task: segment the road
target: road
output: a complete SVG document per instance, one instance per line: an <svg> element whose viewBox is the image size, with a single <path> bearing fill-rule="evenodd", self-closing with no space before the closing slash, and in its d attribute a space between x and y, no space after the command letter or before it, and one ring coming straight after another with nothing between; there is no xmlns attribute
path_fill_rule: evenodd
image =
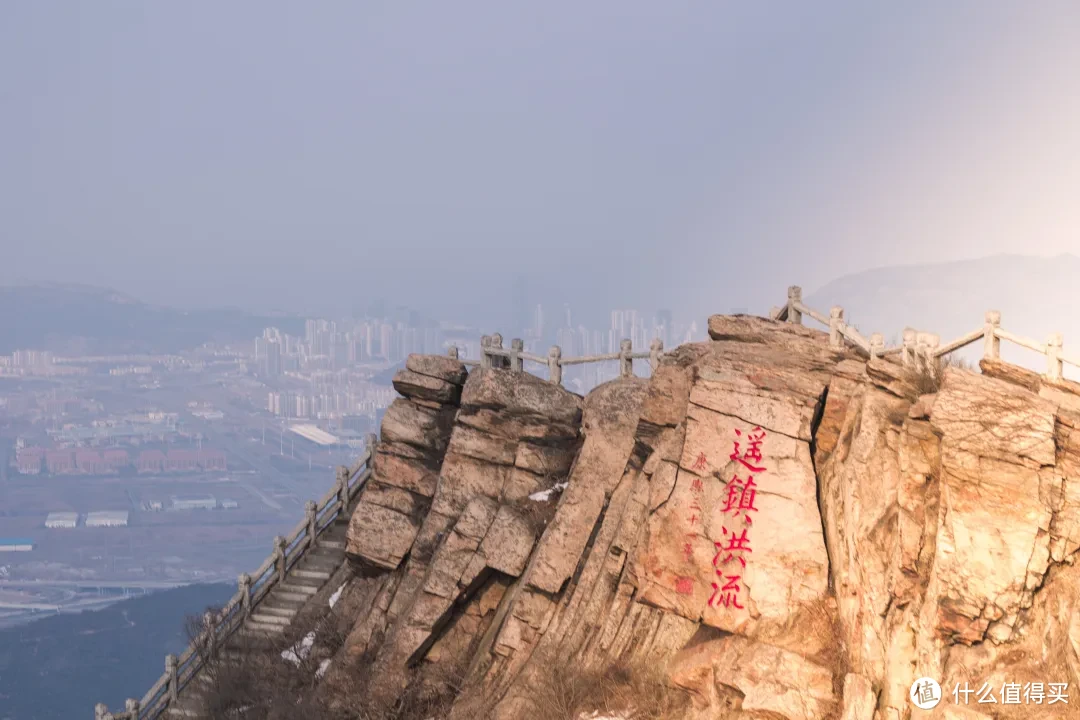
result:
<svg viewBox="0 0 1080 720"><path fill-rule="evenodd" d="M124 581L94 580L79 581L61 580L0 580L0 588L40 589L50 587L65 588L70 587L80 589L138 589L152 590L171 589L185 586L192 583L161 581L140 581L136 580ZM204 582L221 582L209 579Z"/></svg>

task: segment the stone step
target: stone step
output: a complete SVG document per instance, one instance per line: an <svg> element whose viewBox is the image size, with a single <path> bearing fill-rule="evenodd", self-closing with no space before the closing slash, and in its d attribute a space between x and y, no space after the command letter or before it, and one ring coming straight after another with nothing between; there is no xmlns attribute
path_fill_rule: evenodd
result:
<svg viewBox="0 0 1080 720"><path fill-rule="evenodd" d="M285 627L289 625L292 619L291 615L287 616L277 615L259 612L252 615L249 622L265 624L279 625Z"/></svg>
<svg viewBox="0 0 1080 720"><path fill-rule="evenodd" d="M170 706L167 711L168 716L179 717L198 718L203 717L201 713L195 710L177 705L178 706Z"/></svg>
<svg viewBox="0 0 1080 720"><path fill-rule="evenodd" d="M324 538L320 538L319 547L333 549L339 549L344 552L346 545L346 541L343 539L331 538L328 537Z"/></svg>
<svg viewBox="0 0 1080 720"><path fill-rule="evenodd" d="M281 607L269 605L265 603L259 605L256 610L256 615L268 615L291 619L298 613L299 607Z"/></svg>
<svg viewBox="0 0 1080 720"><path fill-rule="evenodd" d="M290 600L291 599L283 599L278 596L271 595L254 609L261 611L265 608L272 608L282 610L299 610L306 602L306 598Z"/></svg>
<svg viewBox="0 0 1080 720"><path fill-rule="evenodd" d="M279 590L288 593L300 593L308 595L312 595L316 594L323 583L320 581L309 578L295 577L290 577L286 583L279 585Z"/></svg>
<svg viewBox="0 0 1080 720"><path fill-rule="evenodd" d="M276 601L280 600L283 601L297 602L302 605L308 601L314 592L291 590L284 586L279 586L270 596Z"/></svg>
<svg viewBox="0 0 1080 720"><path fill-rule="evenodd" d="M305 558L299 563L298 567L313 566L322 569L331 569L335 570L343 564L345 554L337 551L329 552L323 553L315 553Z"/></svg>
<svg viewBox="0 0 1080 720"><path fill-rule="evenodd" d="M254 634L281 635L287 626L269 623L264 623L252 620L249 620L245 625L245 634Z"/></svg>
<svg viewBox="0 0 1080 720"><path fill-rule="evenodd" d="M299 578L318 580L324 582L330 579L332 573L327 571L315 569L302 569L298 568L293 570L289 575Z"/></svg>

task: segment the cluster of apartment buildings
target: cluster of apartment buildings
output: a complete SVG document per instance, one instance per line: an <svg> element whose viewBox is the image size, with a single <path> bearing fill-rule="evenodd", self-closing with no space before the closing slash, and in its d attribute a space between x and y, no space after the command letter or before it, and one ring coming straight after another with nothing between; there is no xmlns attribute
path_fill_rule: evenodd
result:
<svg viewBox="0 0 1080 720"><path fill-rule="evenodd" d="M390 405L396 396L392 387L368 385L361 389L336 390L328 387L321 387L322 392L314 392L309 394L292 392L269 392L267 402L266 410L276 416L290 418L305 418L336 419L357 415L371 417Z"/></svg>
<svg viewBox="0 0 1080 720"><path fill-rule="evenodd" d="M166 452L156 449L144 450L133 456L123 449L109 449L102 451L87 449L47 449L36 446L17 448L14 466L21 475L37 475L43 472L53 475L82 474L96 475L111 474L132 466L140 473L227 470L225 452L213 449L188 450L184 449L171 449Z"/></svg>
<svg viewBox="0 0 1080 720"><path fill-rule="evenodd" d="M413 353L441 353L446 343L445 332L438 328L410 327L401 322L393 323L377 320L365 320L345 326L333 321L310 319L306 321L305 336L301 338L288 335L277 328L267 328L254 344L255 371L265 377L276 377L288 372L304 372L339 369L361 363L396 363Z"/></svg>

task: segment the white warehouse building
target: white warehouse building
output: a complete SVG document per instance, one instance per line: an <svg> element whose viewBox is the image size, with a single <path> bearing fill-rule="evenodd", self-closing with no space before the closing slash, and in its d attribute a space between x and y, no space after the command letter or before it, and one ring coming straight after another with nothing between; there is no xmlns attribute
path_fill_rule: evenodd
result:
<svg viewBox="0 0 1080 720"><path fill-rule="evenodd" d="M119 527L128 525L129 515L129 511L97 511L86 514L85 527Z"/></svg>
<svg viewBox="0 0 1080 720"><path fill-rule="evenodd" d="M45 523L46 528L58 529L72 529L77 527L79 516L78 512L50 512L47 517Z"/></svg>

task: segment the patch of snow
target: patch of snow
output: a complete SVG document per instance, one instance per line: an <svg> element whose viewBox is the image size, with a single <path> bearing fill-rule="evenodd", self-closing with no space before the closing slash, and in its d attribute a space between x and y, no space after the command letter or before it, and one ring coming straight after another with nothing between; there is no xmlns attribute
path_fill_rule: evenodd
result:
<svg viewBox="0 0 1080 720"><path fill-rule="evenodd" d="M344 582L332 595L329 599L329 607L332 609L336 604L340 598L342 594L346 584Z"/></svg>
<svg viewBox="0 0 1080 720"><path fill-rule="evenodd" d="M301 661L307 658L314 643L316 634L314 631L311 631L299 642L291 648L286 650L281 653L281 657L285 660L299 666Z"/></svg>
<svg viewBox="0 0 1080 720"><path fill-rule="evenodd" d="M325 674L329 667L331 663L331 659L329 658L322 661L319 666L315 674L317 678L322 678Z"/></svg>
<svg viewBox="0 0 1080 720"><path fill-rule="evenodd" d="M556 483L551 489L534 493L528 496L530 500L538 502L546 502L551 500L554 493L558 492L561 493L567 486L567 482Z"/></svg>

